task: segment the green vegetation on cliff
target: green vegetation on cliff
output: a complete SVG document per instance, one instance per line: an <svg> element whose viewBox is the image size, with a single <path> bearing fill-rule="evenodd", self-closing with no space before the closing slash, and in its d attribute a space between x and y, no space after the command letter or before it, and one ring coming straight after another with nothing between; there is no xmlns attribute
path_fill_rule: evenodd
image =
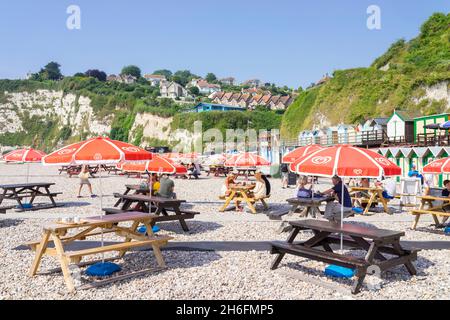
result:
<svg viewBox="0 0 450 320"><path fill-rule="evenodd" d="M440 82L450 80L450 14L435 13L423 25L419 36L408 42L401 40L394 43L381 57L377 58L370 67L335 71L332 78L320 86L312 88L301 93L294 103L286 111L281 124L281 133L284 138L296 138L301 130L310 129L314 126L333 125L343 122L348 124L361 122L371 117L392 115L393 109L410 110L424 114L431 114L445 111L446 101L430 101L423 98L425 94L424 86L430 86Z"/></svg>

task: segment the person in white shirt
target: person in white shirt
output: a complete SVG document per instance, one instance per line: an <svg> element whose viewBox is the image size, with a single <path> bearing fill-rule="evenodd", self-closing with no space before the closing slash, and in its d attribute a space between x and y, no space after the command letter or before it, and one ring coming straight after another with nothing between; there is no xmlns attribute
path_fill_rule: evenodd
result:
<svg viewBox="0 0 450 320"><path fill-rule="evenodd" d="M383 187L383 197L386 199L394 199L396 195L397 184L396 184L395 180L391 179L392 178L388 178L377 182L376 185L380 187Z"/></svg>

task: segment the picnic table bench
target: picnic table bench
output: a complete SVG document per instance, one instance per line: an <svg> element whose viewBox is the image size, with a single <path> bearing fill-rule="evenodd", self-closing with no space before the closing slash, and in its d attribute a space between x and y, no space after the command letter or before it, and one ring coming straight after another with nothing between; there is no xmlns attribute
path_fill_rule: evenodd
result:
<svg viewBox="0 0 450 320"><path fill-rule="evenodd" d="M139 194L133 194L135 195L114 193L114 197L120 199L122 204L120 208L121 212L128 211L136 211L149 213L150 212L154 213L156 216L152 221L152 226L157 222L174 221L179 220L181 226L184 231L188 232L189 229L185 221L187 219L192 219L200 212L185 210L180 208L181 204L187 202L184 200L164 198L158 196L154 196ZM103 209L108 214L115 214L117 211L116 207L111 209ZM169 214L170 212L174 214Z"/></svg>
<svg viewBox="0 0 450 320"><path fill-rule="evenodd" d="M272 263L271 268L273 270L277 268L286 254L290 254L303 257L314 260L349 268L355 269L355 278L352 288L352 293L355 294L359 292L368 271L373 268L379 268L381 273L398 265L404 265L411 275L416 275L416 270L412 262L416 260L418 250L405 250L400 243L400 238L406 234L403 232L381 229L369 228L353 224L345 223L341 229L340 224L318 220L308 219L300 221L290 222L293 228L286 242L272 242L270 252L276 256ZM368 252L363 259L339 253L334 252L330 245L340 243L340 233L344 238L343 244L348 247ZM293 242L299 233L304 230L311 230L315 235L306 241L298 242ZM388 258L385 254L392 256Z"/></svg>
<svg viewBox="0 0 450 320"><path fill-rule="evenodd" d="M45 209L63 206L63 204L56 204L55 197L63 193L60 192L51 192L50 189L51 186L55 185L55 183L24 183L22 184L16 184L0 185L0 189L3 190L0 194L0 206L4 200L15 200L18 204L18 211L32 211L41 209ZM48 204L41 204L36 206L32 206L36 198L48 198L51 202ZM29 204L31 205L29 207L23 204L22 200L26 198L30 198ZM10 205L2 208L7 209L11 209Z"/></svg>
<svg viewBox="0 0 450 320"><path fill-rule="evenodd" d="M321 197L301 198L295 197L297 198L291 198L286 200L291 206L291 210L287 213L290 215L294 214L299 207L304 207L305 209L302 214L302 217L306 217L310 215L315 218L321 217L324 213L320 210L320 206L325 202L326 203L334 200L336 198L329 196L325 196Z"/></svg>
<svg viewBox="0 0 450 320"><path fill-rule="evenodd" d="M434 196L428 195L423 196L417 196L422 201L418 209L412 209L409 213L415 216L411 229L415 230L422 215L431 215L435 223L435 227L439 227L443 224L439 221L439 217L450 217L450 211L445 213L444 208L450 206L450 198Z"/></svg>
<svg viewBox="0 0 450 320"><path fill-rule="evenodd" d="M207 176L211 176L209 175L212 174L216 177L218 177L221 175L225 176L225 177L229 174L230 170L230 168L224 166L220 166L216 165L217 166L210 166L208 172L207 171Z"/></svg>
<svg viewBox="0 0 450 320"><path fill-rule="evenodd" d="M134 191L134 194L149 194L150 192L149 188L142 188L141 185L137 184L126 184L125 187L126 189L123 195L127 195L130 193L128 192ZM122 201L122 198L119 197L117 201L114 206L115 207L119 206Z"/></svg>
<svg viewBox="0 0 450 320"><path fill-rule="evenodd" d="M29 272L29 276L35 276L38 272L41 260L44 255L53 256L58 259L64 278L67 287L71 292L75 291L75 286L69 270L69 264L75 264L81 267L99 262L98 260L81 263L81 260L85 257L107 252L120 252L117 257L106 259L109 261L123 258L127 251L133 248L142 247L147 247L152 248L159 267L164 269L165 263L159 248L174 238L167 236L160 236L153 234L151 224L156 217L151 214L146 214L139 212L127 212L109 216L99 216L82 219L79 223L52 223L44 226L42 239L38 241L33 241L26 244L35 252L35 257ZM123 242L103 246L99 245L91 248L70 250L73 244L79 243L88 238L99 234L103 231L105 233L114 233L118 236L124 238ZM146 235L136 232L140 224L146 225L148 235ZM128 223L132 222L131 226L120 226L124 222ZM75 231L75 234L67 236L70 231ZM110 278L107 282L111 282Z"/></svg>
<svg viewBox="0 0 450 320"><path fill-rule="evenodd" d="M256 198L251 194L251 190L256 186L253 184L249 184L247 185L234 185L230 187L231 193L227 196L218 197L222 200L226 200L225 201L224 205L220 208L219 212L224 212L228 207L232 201L237 201L246 203L253 214L257 213L255 206L256 202L260 201L266 211L269 208L265 200L271 197L270 195L260 198Z"/></svg>
<svg viewBox="0 0 450 320"><path fill-rule="evenodd" d="M383 197L383 189L374 187L367 188L365 187L351 187L350 192L353 201L360 206L365 208L362 215L366 215L369 211L373 204L381 203L383 206L384 212L390 214L388 206L388 202L389 200ZM363 196L357 196L358 193L362 193L366 195Z"/></svg>

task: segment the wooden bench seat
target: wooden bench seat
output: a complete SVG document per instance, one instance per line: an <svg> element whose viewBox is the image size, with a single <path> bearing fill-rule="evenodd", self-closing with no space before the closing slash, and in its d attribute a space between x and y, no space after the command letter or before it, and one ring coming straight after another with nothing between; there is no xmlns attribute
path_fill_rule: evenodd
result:
<svg viewBox="0 0 450 320"><path fill-rule="evenodd" d="M62 207L66 204L60 203L58 204L56 204L56 206L52 204L32 204L34 205L30 208L21 208L15 207L17 212L30 211L35 211L45 209L50 209L55 208Z"/></svg>
<svg viewBox="0 0 450 320"><path fill-rule="evenodd" d="M98 235L111 233L116 232L113 230L103 229L103 231L101 231L101 230L88 233L81 237L76 238L79 240L84 240L88 237L96 236ZM30 242L26 242L22 245L30 247L33 251L35 251L37 246L40 244L40 241L28 241ZM70 235L65 237L60 237L60 239L63 243L68 242L72 242L69 240L73 240L74 236ZM53 243L53 239L52 241L50 238L49 243Z"/></svg>
<svg viewBox="0 0 450 320"><path fill-rule="evenodd" d="M84 256L93 255L106 252L113 251L121 251L132 248L141 247L149 245L150 246L154 244L166 244L170 240L174 238L167 236L154 236L147 239L149 240L133 241L104 246L74 251L65 252L65 256L72 260L76 260Z"/></svg>
<svg viewBox="0 0 450 320"><path fill-rule="evenodd" d="M419 221L421 216L424 215L432 215L433 218L436 225L436 226L440 226L441 224L437 218L438 217L450 217L450 212L439 211L419 209L414 209L410 211L410 214L415 216L415 219L411 228L415 230Z"/></svg>
<svg viewBox="0 0 450 320"><path fill-rule="evenodd" d="M11 206L6 206L0 207L0 214L6 214L6 211L12 209L13 209L17 206L13 205Z"/></svg>
<svg viewBox="0 0 450 320"><path fill-rule="evenodd" d="M349 268L367 269L369 265L365 260L349 256L343 256L343 255L311 248L306 247L300 244L280 243L272 243L271 254L287 253L307 258L321 261L329 264L333 264ZM277 267L272 267L273 270Z"/></svg>

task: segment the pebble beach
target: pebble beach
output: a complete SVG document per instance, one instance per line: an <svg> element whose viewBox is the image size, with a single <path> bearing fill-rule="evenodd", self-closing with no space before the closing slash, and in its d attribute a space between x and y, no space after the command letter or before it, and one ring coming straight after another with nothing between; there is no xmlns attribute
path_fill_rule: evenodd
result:
<svg viewBox="0 0 450 320"><path fill-rule="evenodd" d="M403 266L383 273L381 280L368 277L366 282L378 281L379 286L376 290L365 284L360 294L354 295L350 293L352 280L331 278L324 275L325 264L293 256L286 256L277 270L269 270L273 257L269 251L269 242L274 241L285 241L288 233L279 233L280 221L269 219L268 214L260 209L256 216L246 210L240 213L233 211L220 213L219 209L224 202L218 198L223 178L208 177L203 173L199 180L189 180L175 179L175 190L179 199L186 199L186 209L201 212L192 220L186 220L191 231L183 232L178 222L159 223L160 233L174 238L162 252L167 265L166 269L129 278L100 287L68 293L61 273L55 272L29 277L28 272L35 254L25 246L26 242L40 239L43 226L62 217L88 217L102 214L101 208L113 207L115 200L112 193L125 191L125 184L137 183L139 179L116 175L104 175L91 180L95 193L104 197L90 198L85 189L83 198L77 198L78 178L58 173L58 167L45 167L39 164L29 165L29 174L27 178L27 165L9 164L0 164L0 184L31 182L54 182L51 191L63 193L57 197L57 203L65 203L64 207L21 213L11 210L0 216L0 299L157 299L332 299L447 299L450 295L450 238L442 230L431 227L432 217L423 217L416 231L410 229L413 218L407 211L400 211L395 201L389 204L395 209L395 214L376 213L369 216L357 216L345 220L354 223L359 223L379 228L404 231L403 246L421 249L415 264L418 274L412 277ZM120 275L157 266L152 251L134 250L115 262L121 266ZM280 179L270 179L272 190L269 202L271 212L289 207L285 200L294 196L294 189L282 189ZM56 259L44 257L40 270L45 271L60 267ZM79 273L79 282L84 283L94 280L84 274L85 267L73 271ZM118 237L107 233L104 237L105 242L120 241ZM307 239L312 235L304 231L297 239ZM330 186L323 181L316 188L323 190ZM297 214L286 219L300 220ZM351 251L352 256L363 252ZM91 239L100 241L100 236ZM5 201L2 205L14 203Z"/></svg>

